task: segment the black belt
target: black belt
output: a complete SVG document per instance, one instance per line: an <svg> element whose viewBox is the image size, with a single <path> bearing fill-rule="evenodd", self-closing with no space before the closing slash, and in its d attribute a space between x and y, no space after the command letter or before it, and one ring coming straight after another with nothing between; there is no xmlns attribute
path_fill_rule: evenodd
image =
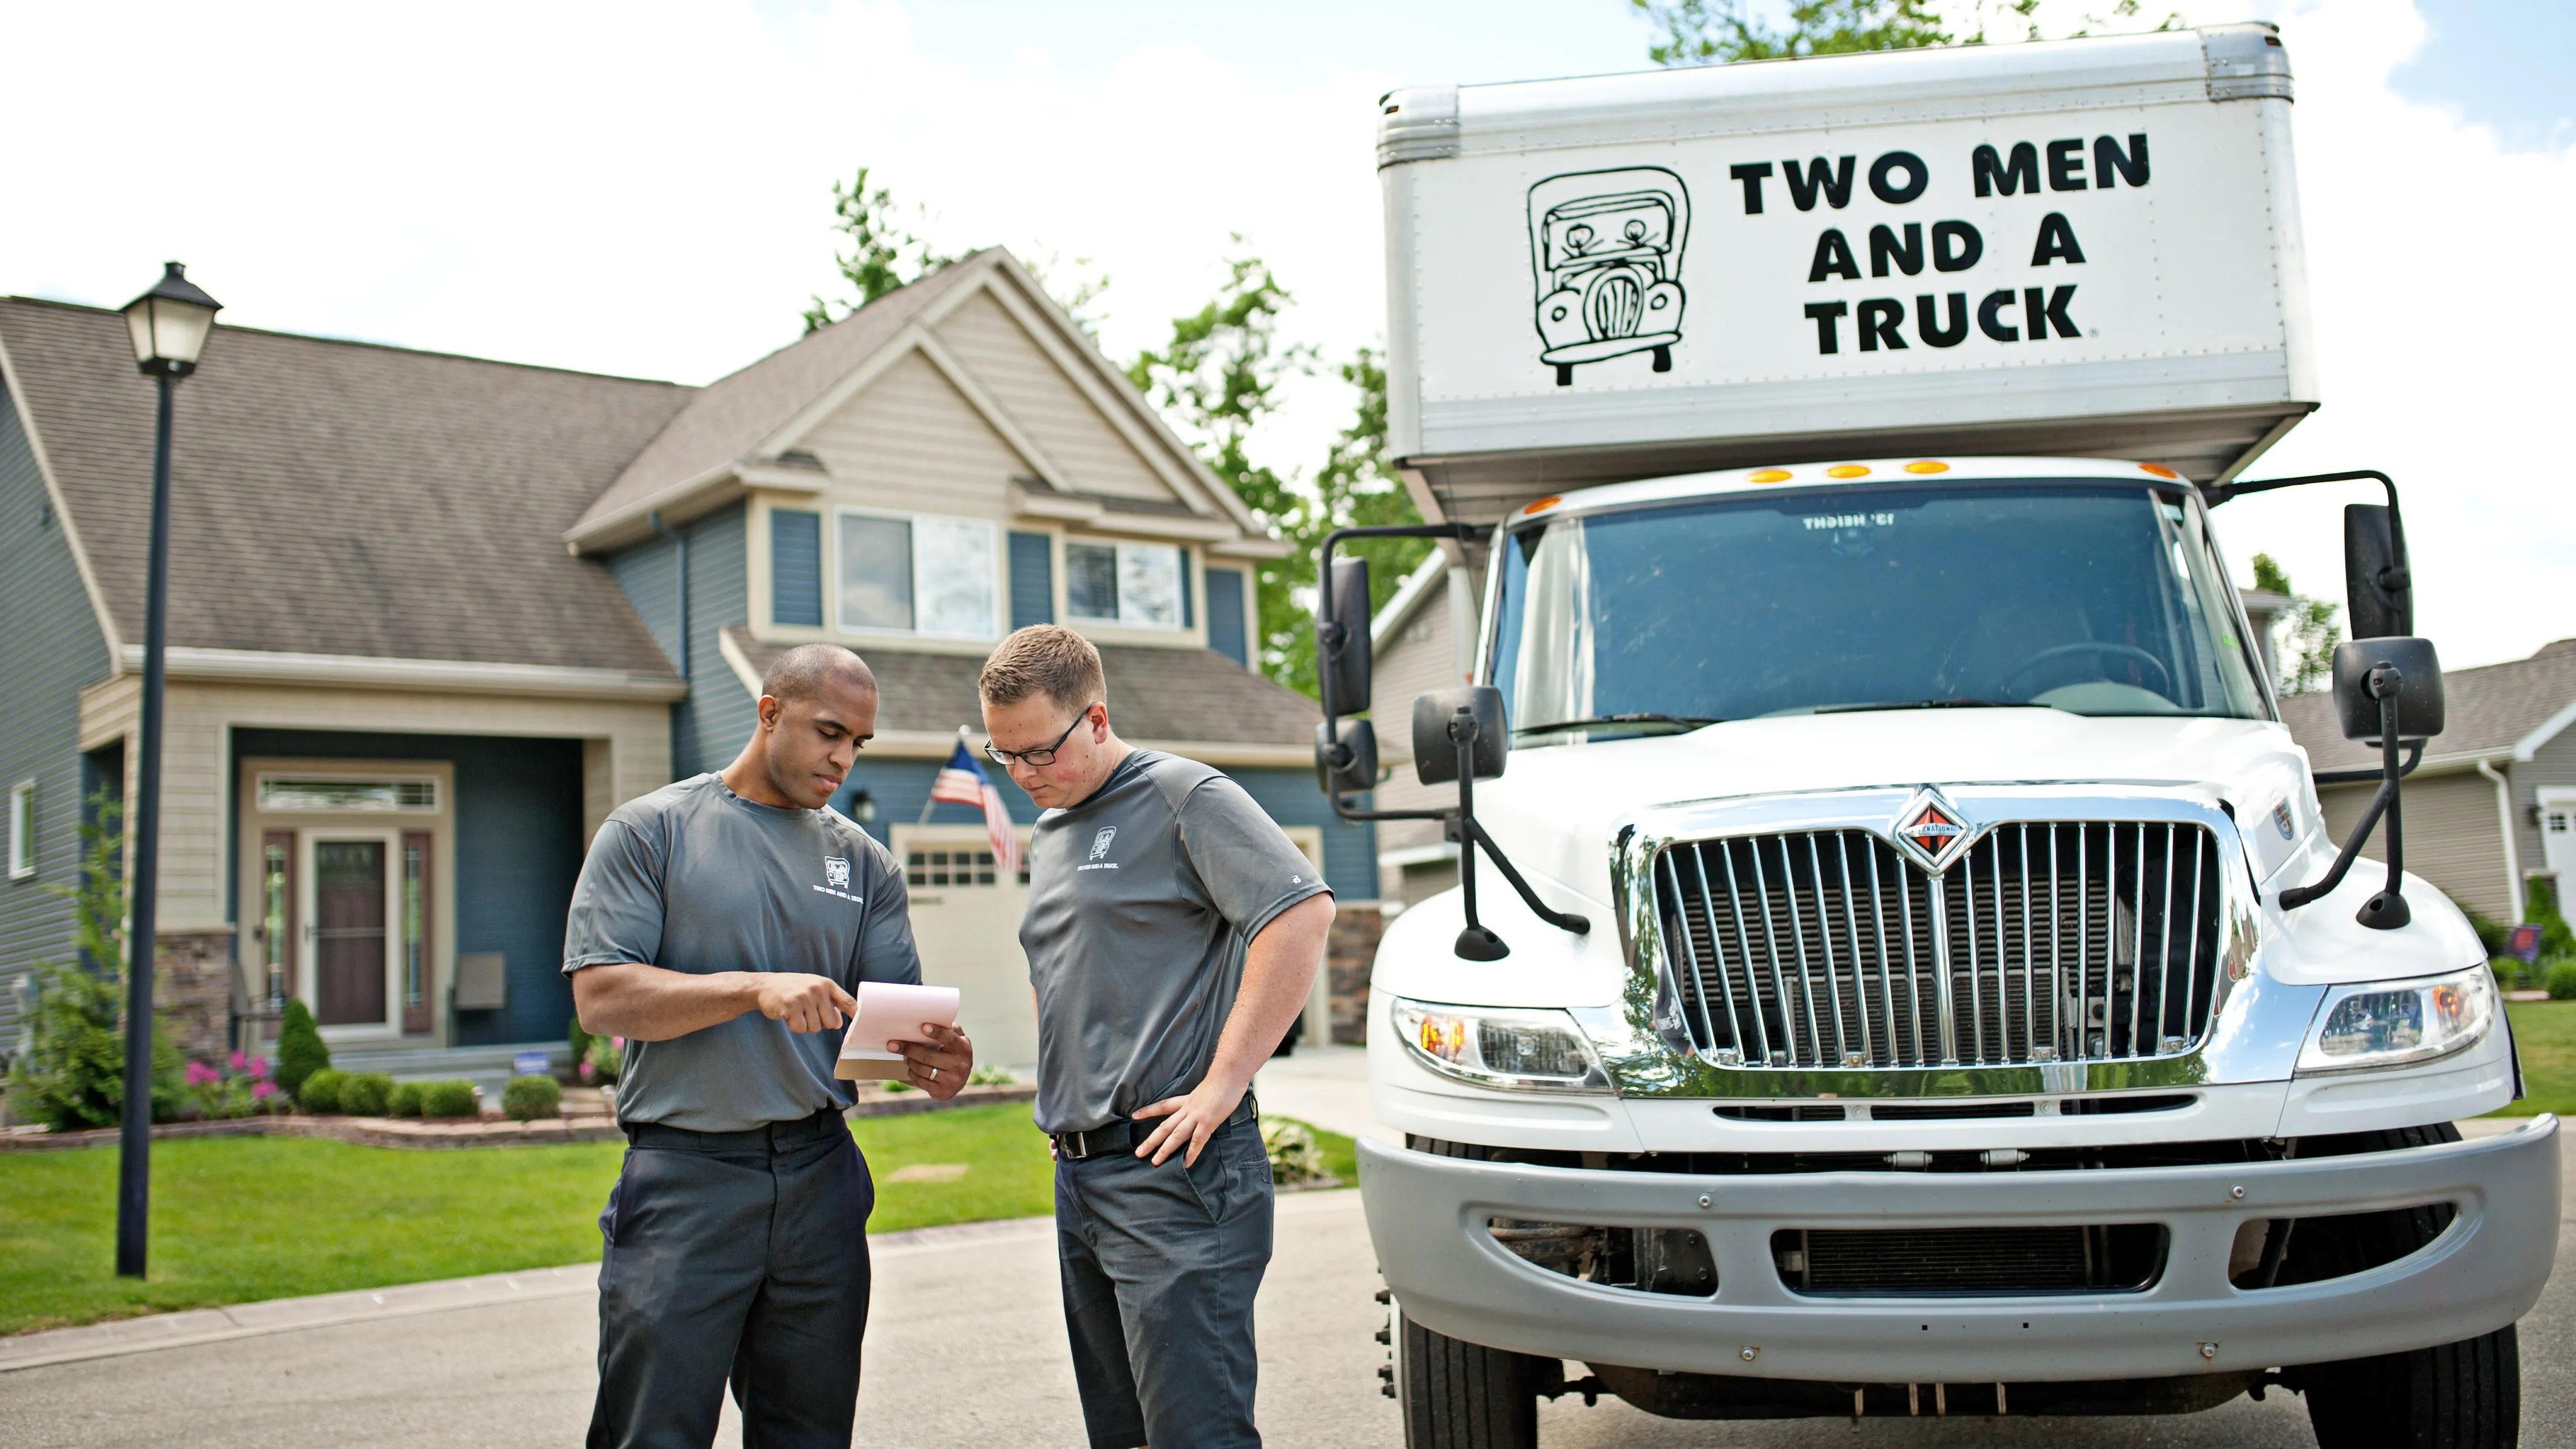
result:
<svg viewBox="0 0 2576 1449"><path fill-rule="evenodd" d="M1077 1161L1118 1151L1131 1151L1149 1137L1169 1117L1145 1119L1121 1119L1091 1130L1051 1134L1058 1160ZM1219 1128L1258 1119L1257 1101L1248 1091L1243 1100Z"/></svg>
<svg viewBox="0 0 2576 1449"><path fill-rule="evenodd" d="M781 1152L829 1138L836 1130L846 1137L848 1130L839 1108L827 1108L803 1119L773 1122L754 1129L725 1132L702 1131L648 1122L623 1124L632 1146L721 1153Z"/></svg>

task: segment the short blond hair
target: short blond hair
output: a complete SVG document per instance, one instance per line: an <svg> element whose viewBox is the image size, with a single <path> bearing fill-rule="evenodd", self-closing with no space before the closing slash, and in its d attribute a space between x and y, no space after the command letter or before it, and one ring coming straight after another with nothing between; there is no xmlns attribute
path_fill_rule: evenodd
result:
<svg viewBox="0 0 2576 1449"><path fill-rule="evenodd" d="M1105 676L1097 648L1075 631L1053 623L1023 627L1008 635L990 655L979 676L979 695L986 705L1011 706L1039 693L1062 707L1085 708L1095 702L1105 702Z"/></svg>

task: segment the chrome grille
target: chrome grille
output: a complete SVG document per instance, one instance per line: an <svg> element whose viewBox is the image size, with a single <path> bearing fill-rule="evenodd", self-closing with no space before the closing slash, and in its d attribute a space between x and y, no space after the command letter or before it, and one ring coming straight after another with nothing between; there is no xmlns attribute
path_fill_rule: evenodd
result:
<svg viewBox="0 0 2576 1449"><path fill-rule="evenodd" d="M2214 1012L2221 897L2217 846L2203 826L2173 822L2052 822L1997 824L1941 873L1927 872L1878 835L1855 828L1756 835L1672 845L1656 857L1654 889L1668 963L1693 1045L1722 1063L1795 1069L1993 1065L2180 1055L2198 1045Z"/></svg>

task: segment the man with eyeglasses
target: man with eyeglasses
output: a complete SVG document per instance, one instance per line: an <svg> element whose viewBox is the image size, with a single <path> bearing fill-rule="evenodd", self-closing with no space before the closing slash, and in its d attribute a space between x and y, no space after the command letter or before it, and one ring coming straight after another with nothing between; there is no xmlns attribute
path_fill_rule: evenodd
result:
<svg viewBox="0 0 2576 1449"><path fill-rule="evenodd" d="M1071 629L1041 624L1010 634L987 661L979 682L990 755L1042 809L1029 849L1030 890L1020 935L1037 995L1039 1036L1037 1123L1054 1141L1060 1283L1089 1442L1096 1449L1255 1447L1253 1303L1272 1248L1272 1182L1249 1084L1305 1004L1335 907L1314 866L1236 783L1207 765L1127 745L1111 729L1099 653Z"/></svg>

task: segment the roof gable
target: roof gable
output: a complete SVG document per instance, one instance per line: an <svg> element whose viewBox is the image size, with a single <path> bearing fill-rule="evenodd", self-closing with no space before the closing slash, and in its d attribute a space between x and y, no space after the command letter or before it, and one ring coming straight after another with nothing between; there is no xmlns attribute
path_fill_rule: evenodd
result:
<svg viewBox="0 0 2576 1449"><path fill-rule="evenodd" d="M597 668L664 674L670 666L603 569L565 556L556 535L690 397L684 386L222 326L210 340L204 367L176 389L169 642L175 647ZM155 389L135 373L124 322L116 312L26 299L0 299L0 327L21 412L57 485L116 638L141 639Z"/></svg>

